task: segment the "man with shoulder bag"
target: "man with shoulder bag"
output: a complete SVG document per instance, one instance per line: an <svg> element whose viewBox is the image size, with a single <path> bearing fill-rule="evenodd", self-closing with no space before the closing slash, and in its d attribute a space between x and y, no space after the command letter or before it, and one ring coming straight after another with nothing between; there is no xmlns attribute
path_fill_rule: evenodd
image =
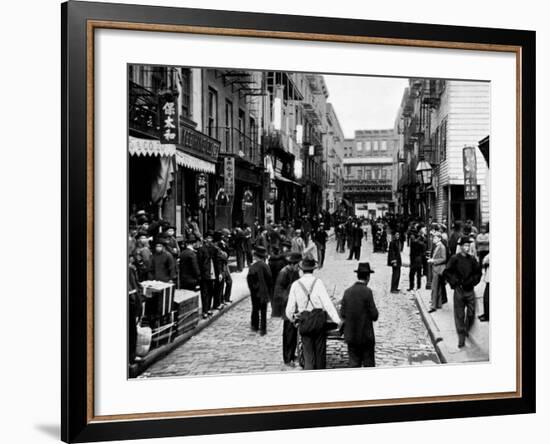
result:
<svg viewBox="0 0 550 444"><path fill-rule="evenodd" d="M317 266L317 262L313 259L307 257L302 260L300 267L303 272L303 276L292 284L285 312L287 318L297 324L302 341L304 360L304 370L326 369L326 326L327 316L340 327L341 321L337 311L328 294L322 281L313 275L313 271Z"/></svg>

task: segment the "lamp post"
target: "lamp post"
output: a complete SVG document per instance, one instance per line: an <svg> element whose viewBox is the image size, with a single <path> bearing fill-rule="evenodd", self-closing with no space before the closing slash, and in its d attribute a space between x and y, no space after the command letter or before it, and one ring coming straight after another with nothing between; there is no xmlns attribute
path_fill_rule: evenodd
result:
<svg viewBox="0 0 550 444"><path fill-rule="evenodd" d="M432 177L433 169L429 162L422 159L417 166L415 171L418 179L421 185L422 193L425 199L425 220L427 235L427 248L426 255L430 258L432 244L430 232L429 220L430 216L430 202L428 189L432 182ZM426 289L431 289L432 272L432 268L430 264L427 265L427 276Z"/></svg>

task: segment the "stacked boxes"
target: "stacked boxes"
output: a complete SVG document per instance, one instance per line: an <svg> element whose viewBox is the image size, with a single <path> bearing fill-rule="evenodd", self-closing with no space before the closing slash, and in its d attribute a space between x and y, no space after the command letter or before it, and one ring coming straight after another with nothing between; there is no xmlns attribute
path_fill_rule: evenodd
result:
<svg viewBox="0 0 550 444"><path fill-rule="evenodd" d="M176 314L176 320L177 330L176 334L179 336L195 328L200 320L199 311L200 310L199 303L199 291L183 290L176 290L174 298L174 307Z"/></svg>
<svg viewBox="0 0 550 444"><path fill-rule="evenodd" d="M176 334L176 321L177 313L174 309L174 292L175 288L174 284L157 281L145 281L141 283L145 297L144 311L143 315L144 319L148 322L152 330L152 337L151 348L155 348L168 343L172 341Z"/></svg>

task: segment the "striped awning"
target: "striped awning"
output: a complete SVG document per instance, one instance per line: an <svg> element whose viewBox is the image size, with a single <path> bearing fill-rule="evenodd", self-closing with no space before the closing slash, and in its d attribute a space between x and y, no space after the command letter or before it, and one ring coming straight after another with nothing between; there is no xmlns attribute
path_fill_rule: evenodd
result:
<svg viewBox="0 0 550 444"><path fill-rule="evenodd" d="M187 153L177 150L176 153L176 163L181 166L197 171L208 173L215 174L215 164L211 162L201 159Z"/></svg>
<svg viewBox="0 0 550 444"><path fill-rule="evenodd" d="M129 136L129 151L131 155L142 156L171 156L175 155L176 151L176 144L161 144L159 140L149 139L143 139L131 136Z"/></svg>
<svg viewBox="0 0 550 444"><path fill-rule="evenodd" d="M143 139L131 136L129 138L129 151L131 155L140 156L175 156L176 162L179 166L183 166L193 170L208 173L215 174L215 163L198 158L192 155L177 149L175 144L161 144L159 140L149 139Z"/></svg>

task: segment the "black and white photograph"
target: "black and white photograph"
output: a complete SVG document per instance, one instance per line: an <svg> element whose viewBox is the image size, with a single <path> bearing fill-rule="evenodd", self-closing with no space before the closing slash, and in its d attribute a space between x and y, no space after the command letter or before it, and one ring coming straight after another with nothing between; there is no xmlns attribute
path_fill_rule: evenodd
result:
<svg viewBox="0 0 550 444"><path fill-rule="evenodd" d="M490 185L491 81L379 76L141 64L127 64L128 173L127 193L128 267L128 377L133 379L288 372L365 367L432 366L490 362Z"/></svg>

